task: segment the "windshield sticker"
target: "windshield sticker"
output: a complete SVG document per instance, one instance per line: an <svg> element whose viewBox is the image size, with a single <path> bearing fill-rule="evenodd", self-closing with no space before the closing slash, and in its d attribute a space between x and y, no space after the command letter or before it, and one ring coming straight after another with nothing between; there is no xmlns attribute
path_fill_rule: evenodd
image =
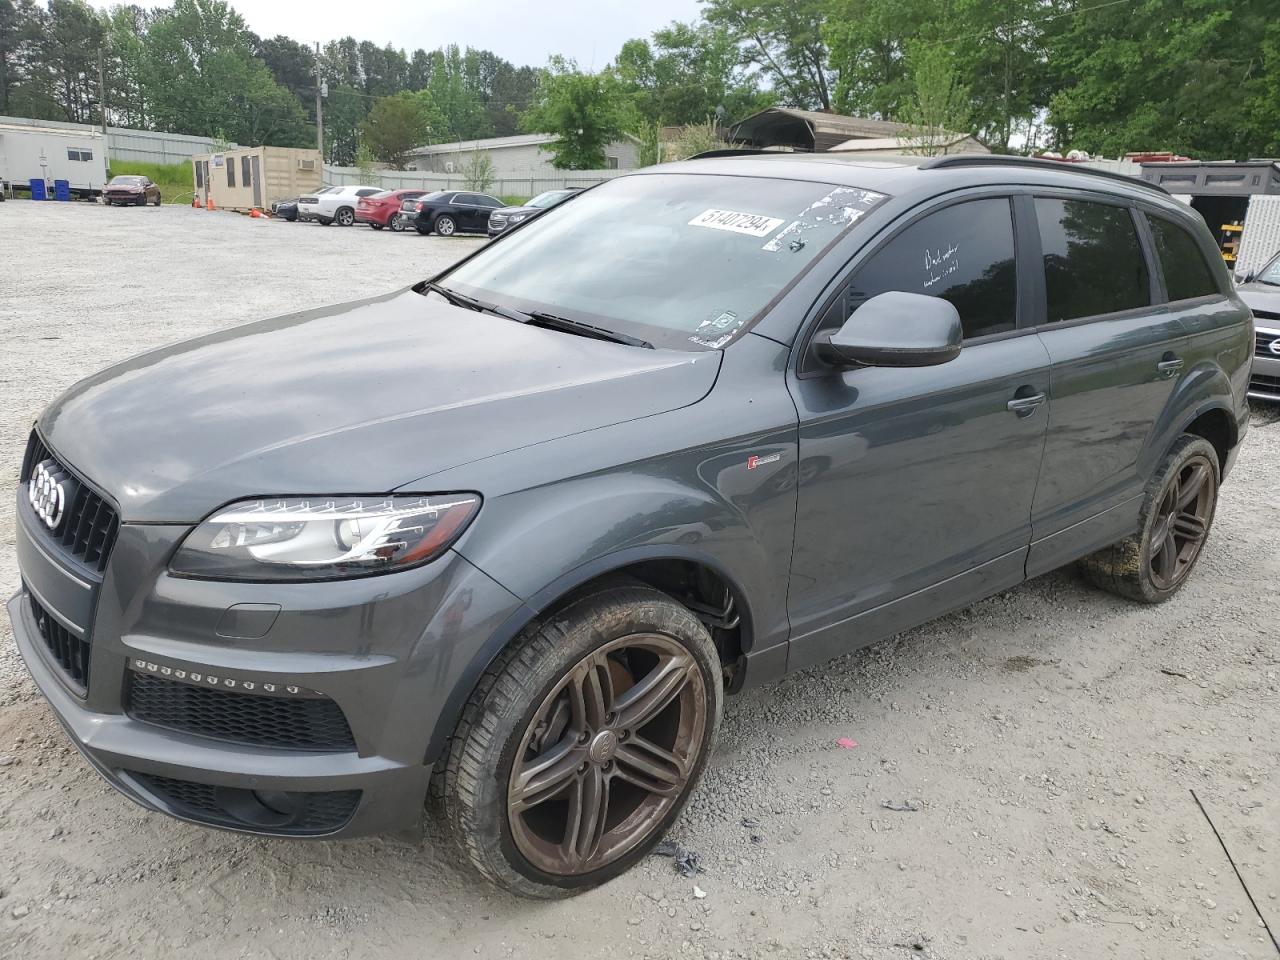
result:
<svg viewBox="0 0 1280 960"><path fill-rule="evenodd" d="M758 238L766 237L785 221L781 218L773 218L755 214L715 209L709 209L689 220L688 225L728 231Z"/></svg>
<svg viewBox="0 0 1280 960"><path fill-rule="evenodd" d="M693 335L688 338L692 342L713 349L718 349L733 338L744 322L735 311L726 310L700 322Z"/></svg>
<svg viewBox="0 0 1280 960"><path fill-rule="evenodd" d="M822 224L835 224L843 229L851 225L885 199L886 195L874 191L848 187L838 187L812 203L781 231L769 239L761 248L767 252L777 252L784 249L795 252L804 248L807 242L803 236L804 233Z"/></svg>

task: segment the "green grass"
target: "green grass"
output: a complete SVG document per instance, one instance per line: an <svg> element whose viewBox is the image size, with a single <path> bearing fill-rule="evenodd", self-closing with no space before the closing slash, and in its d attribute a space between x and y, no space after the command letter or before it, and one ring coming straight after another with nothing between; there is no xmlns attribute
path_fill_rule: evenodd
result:
<svg viewBox="0 0 1280 960"><path fill-rule="evenodd" d="M166 164L113 160L109 163L111 175L134 175L147 176L160 187L162 202L167 203L179 202L189 206L193 189L192 170L190 163ZM186 199L178 199L184 194Z"/></svg>
<svg viewBox="0 0 1280 960"><path fill-rule="evenodd" d="M509 195L497 198L503 201L503 203L509 206L523 206L531 198L526 196L515 196Z"/></svg>

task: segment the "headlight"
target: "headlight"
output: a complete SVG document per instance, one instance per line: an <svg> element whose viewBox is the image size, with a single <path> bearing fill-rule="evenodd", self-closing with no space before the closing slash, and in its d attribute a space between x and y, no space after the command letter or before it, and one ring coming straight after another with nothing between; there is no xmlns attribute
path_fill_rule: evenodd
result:
<svg viewBox="0 0 1280 960"><path fill-rule="evenodd" d="M515 214L509 217L509 222L514 223L520 222L526 218L528 214Z"/></svg>
<svg viewBox="0 0 1280 960"><path fill-rule="evenodd" d="M442 553L468 525L482 502L476 493L432 495L258 499L231 504L208 518L186 537L169 566L175 575L229 580L296 581L358 577L404 569L427 562Z"/></svg>

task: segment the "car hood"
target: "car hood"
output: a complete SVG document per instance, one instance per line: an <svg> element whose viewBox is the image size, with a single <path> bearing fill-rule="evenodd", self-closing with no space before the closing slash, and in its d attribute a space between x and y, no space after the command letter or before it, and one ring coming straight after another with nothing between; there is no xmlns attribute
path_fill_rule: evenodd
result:
<svg viewBox="0 0 1280 960"><path fill-rule="evenodd" d="M1237 286L1237 291L1244 302L1256 313L1271 314L1271 317L1258 317L1260 324L1272 329L1280 328L1280 287L1255 281Z"/></svg>
<svg viewBox="0 0 1280 960"><path fill-rule="evenodd" d="M498 208L492 212L508 216L519 213L531 213L543 209L530 206L510 206Z"/></svg>
<svg viewBox="0 0 1280 960"><path fill-rule="evenodd" d="M719 369L720 353L641 349L549 330L463 309L405 290L385 296L244 325L135 357L74 385L41 415L40 430L57 456L117 501L124 521L193 523L221 504L248 496L380 493L403 487L429 492L431 474L499 453L693 404L709 392Z"/></svg>

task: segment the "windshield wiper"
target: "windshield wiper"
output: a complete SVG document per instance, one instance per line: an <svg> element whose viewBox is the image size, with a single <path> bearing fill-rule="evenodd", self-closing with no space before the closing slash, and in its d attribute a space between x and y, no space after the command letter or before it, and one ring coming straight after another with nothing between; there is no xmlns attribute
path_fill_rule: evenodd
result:
<svg viewBox="0 0 1280 960"><path fill-rule="evenodd" d="M455 305L479 312L485 312L518 322L561 331L581 336L632 346L653 349L653 345L645 340L589 324L543 312L525 312L488 303L466 296L434 282L428 282L423 289L436 293Z"/></svg>
<svg viewBox="0 0 1280 960"><path fill-rule="evenodd" d="M524 315L530 324L582 336L641 348L654 349L651 343L642 339L593 325L543 312L535 311Z"/></svg>

